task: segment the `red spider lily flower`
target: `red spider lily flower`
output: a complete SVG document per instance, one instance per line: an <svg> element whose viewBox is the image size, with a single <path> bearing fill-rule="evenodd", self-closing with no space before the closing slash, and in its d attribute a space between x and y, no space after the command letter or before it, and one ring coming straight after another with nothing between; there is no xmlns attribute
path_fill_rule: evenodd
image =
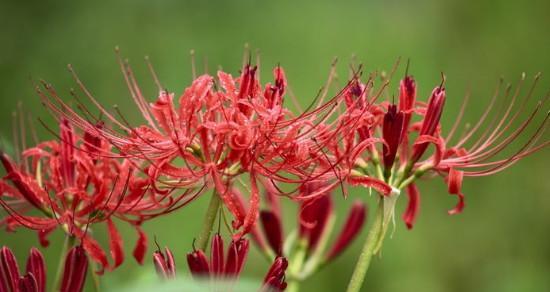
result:
<svg viewBox="0 0 550 292"><path fill-rule="evenodd" d="M33 248L30 251L26 266L26 274L20 275L19 269L15 257L9 248L4 246L0 251L0 291L13 292L44 292L46 289L46 269L43 256L37 249Z"/></svg>
<svg viewBox="0 0 550 292"><path fill-rule="evenodd" d="M139 227L143 221L168 212L179 203L166 200L167 195L151 193L147 186L149 180L138 177L130 161L122 161L114 157L98 156L97 151L106 151L110 146L106 141L89 132L82 138L74 132L66 120L61 120L61 141L48 141L23 151L22 158L23 162L20 166L4 153L0 153L0 159L7 173L6 177L0 180L0 204L8 213L4 221L9 230L21 226L38 231L40 241L44 246L48 245L47 236L58 227L63 229L68 235L81 239L83 247L93 260L110 269L118 267L124 261L124 252L122 246L122 239L112 217L126 221L135 227L139 234L134 256L140 264L146 251L147 237ZM109 236L109 248L113 263L109 264L107 256L101 247L88 233L88 229L101 222L106 223ZM39 210L42 216L26 214L32 209Z"/></svg>
<svg viewBox="0 0 550 292"><path fill-rule="evenodd" d="M494 112L495 103L500 93L501 85L491 100L488 109L471 129L467 129L461 138L455 143L450 142L458 128L464 113L467 100L466 98L456 121L446 137L440 123L446 98L446 91L443 84L435 87L427 103L416 101L416 84L411 76L406 76L400 83L399 105L380 103L381 108L387 107L386 114L371 110L374 117L370 125L371 133L378 133L377 129L381 130L384 146L380 152L376 147L366 147L361 161L355 163L360 167L354 168L360 173L366 173L379 178L392 187L398 189L406 188L409 202L403 217L408 229L412 228L418 214L420 198L419 190L414 183L417 178L428 172L442 176L447 183L449 193L458 197L458 203L448 214L459 214L464 208L464 195L461 190L463 178L469 176L483 176L493 174L506 168L523 158L547 146L550 142L546 141L538 143L545 129L548 118L548 113L520 149L507 158L497 158L499 154L520 138L532 122L546 100L541 101L537 106L519 126L513 127L514 123L525 109L528 100L539 77L537 76L525 99L515 114L513 110L521 91L522 81L512 96L510 86L506 90L506 96L510 98L510 103L499 112ZM376 160L382 153L384 173L376 172ZM435 149L427 159L421 161L431 143ZM488 117L493 110L494 119L486 124ZM395 163L395 153L399 154L399 164ZM409 137L411 133L419 134L414 140ZM421 121L413 123L412 119L418 116ZM397 136L402 119L401 137ZM480 137L476 141L471 141L476 134ZM374 162L374 166L364 164L369 161ZM352 176L349 181L356 179ZM467 146L469 141L472 146ZM397 117L400 113L403 117Z"/></svg>
<svg viewBox="0 0 550 292"><path fill-rule="evenodd" d="M156 251L153 255L153 262L156 269L157 273L161 278L166 279L175 278L176 274L175 261L172 253L166 246L164 254L160 251L160 249Z"/></svg>
<svg viewBox="0 0 550 292"><path fill-rule="evenodd" d="M373 87L360 85L355 78L342 90L331 99L325 100L328 93L324 92L302 113L295 115L283 106L288 84L283 69L279 66L274 69L274 82L261 87L256 68L248 64L244 66L240 77L234 78L229 74L219 70L216 78L209 75L198 76L179 97L164 90L153 71L160 93L156 101L151 103L146 101L129 65L119 61L129 90L146 123L136 127L130 126L121 114L119 119L100 105L74 74L75 80L81 89L107 120L111 127L95 127L93 123L97 118L90 115L88 109L83 117L64 103L52 88L48 86L45 92L38 90L46 106L56 115L65 117L71 124L106 140L116 148L122 157L146 164L145 170L155 192L173 188L186 190L186 199L191 200L201 194L204 187L213 187L235 218L232 225L236 230L236 239L251 231L259 215L260 187L267 182L276 186L278 183L298 185L318 180L328 181L327 190L332 190L348 180L355 161L364 149L383 140L368 138L370 125L364 126L361 122L372 116L369 103L379 95L367 96ZM234 200L232 192L240 175L245 175L249 180L248 211L243 215ZM287 192L277 189L276 195L292 196L300 193L297 187ZM363 132L364 141L359 141L352 136L360 125ZM319 192L308 198L300 197L296 199L308 200L323 193ZM350 105L350 109L342 108L343 100ZM111 155L100 150L98 155Z"/></svg>

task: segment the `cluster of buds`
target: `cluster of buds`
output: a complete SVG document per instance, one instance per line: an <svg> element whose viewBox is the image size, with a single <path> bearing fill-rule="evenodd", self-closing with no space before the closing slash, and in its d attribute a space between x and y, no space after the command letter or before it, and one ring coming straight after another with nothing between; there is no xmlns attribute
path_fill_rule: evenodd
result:
<svg viewBox="0 0 550 292"><path fill-rule="evenodd" d="M333 208L333 202L330 193L301 202L297 220L298 226L297 231L292 232L285 238L281 218L283 217L278 196L268 192L266 195L269 202L269 209L260 211L260 221L263 232L255 232L253 238L260 248L268 258L279 257L283 256L290 259L293 263L293 267L289 272L289 276L302 280L314 273L341 254L353 241L359 234L366 220L367 212L366 204L358 200L353 203L346 219L331 248L327 250L327 245L333 231L336 217ZM314 182L304 185L301 190L303 196L307 196L323 187L323 183Z"/></svg>
<svg viewBox="0 0 550 292"><path fill-rule="evenodd" d="M43 255L38 249L34 248L31 249L27 260L25 274L21 276L16 258L8 247L3 247L0 250L0 291L5 292L46 292L46 267ZM88 268L88 258L84 250L81 246L75 246L69 250L65 259L63 273L59 286L56 290L63 292L79 292L83 291Z"/></svg>
<svg viewBox="0 0 550 292"><path fill-rule="evenodd" d="M232 240L227 250L227 255L224 257L224 241L220 234L215 234L211 241L210 261L203 250L194 248L192 252L187 254L187 263L192 275L196 278L201 279L207 279L213 281L224 281L225 291L232 290L227 287L239 278L248 254L249 248L249 240L242 238ZM285 276L285 272L288 266L287 260L283 257L277 257L274 261L265 277L260 291L284 291L286 287ZM153 254L153 261L158 275L164 279L172 279L176 277L176 267L174 258L170 250L166 247L164 253L159 249Z"/></svg>

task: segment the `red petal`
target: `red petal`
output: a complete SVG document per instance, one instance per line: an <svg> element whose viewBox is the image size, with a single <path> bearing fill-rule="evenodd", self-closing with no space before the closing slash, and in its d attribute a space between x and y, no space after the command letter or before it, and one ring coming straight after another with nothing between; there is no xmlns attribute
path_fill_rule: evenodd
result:
<svg viewBox="0 0 550 292"><path fill-rule="evenodd" d="M458 195L458 202L454 209L447 211L451 215L461 213L464 207L464 196L461 192L463 176L463 171L456 170L451 168L449 172L448 179L448 190L450 194Z"/></svg>
<svg viewBox="0 0 550 292"><path fill-rule="evenodd" d="M349 176L348 178L348 182L352 185L361 185L365 187L371 187L383 195L387 196L391 194L392 190L392 187L387 184L383 181L372 177L366 176Z"/></svg>
<svg viewBox="0 0 550 292"><path fill-rule="evenodd" d="M84 237L83 239L82 237L82 246L87 253L95 262L99 263L101 267L100 270L96 271L97 274L103 274L105 268L108 267L108 261L107 257L105 253L100 246L95 240L88 237Z"/></svg>
<svg viewBox="0 0 550 292"><path fill-rule="evenodd" d="M439 165L445 151L445 144L444 140L439 137L438 138L431 136L427 135L423 135L418 137L414 144L414 146L418 146L425 145L428 143L433 143L436 148L436 150L433 157L433 165L435 166Z"/></svg>
<svg viewBox="0 0 550 292"><path fill-rule="evenodd" d="M251 231L257 219L259 210L259 192L256 179L255 173L251 171L250 175L251 189L251 193L249 203L249 209L247 214L241 231L234 235L234 238L239 238L243 236Z"/></svg>
<svg viewBox="0 0 550 292"><path fill-rule="evenodd" d="M111 268L114 269L121 265L124 259L123 244L121 236L112 220L109 218L107 222L109 237L109 244L111 256L114 262Z"/></svg>
<svg viewBox="0 0 550 292"><path fill-rule="evenodd" d="M327 261L335 258L351 244L356 237L360 232L365 222L366 215L367 209L366 205L360 201L356 201L353 205L350 211L347 219L343 226L343 229L337 238L335 243L332 248L327 255Z"/></svg>
<svg viewBox="0 0 550 292"><path fill-rule="evenodd" d="M139 226L135 227L138 233L138 239L136 243L135 247L133 251L133 255L137 262L141 265L143 264L144 258L147 248L147 236Z"/></svg>
<svg viewBox="0 0 550 292"><path fill-rule="evenodd" d="M417 187L414 183L407 186L407 194L409 199L406 211L403 215L403 219L408 229L412 229L418 213L420 201L420 195Z"/></svg>

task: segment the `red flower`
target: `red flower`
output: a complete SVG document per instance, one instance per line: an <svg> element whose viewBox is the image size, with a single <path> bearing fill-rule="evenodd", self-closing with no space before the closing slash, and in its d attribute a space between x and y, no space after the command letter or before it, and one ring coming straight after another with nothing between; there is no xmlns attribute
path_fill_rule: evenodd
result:
<svg viewBox="0 0 550 292"><path fill-rule="evenodd" d="M355 80L351 82L336 96L325 102L326 93L319 97L318 104L295 116L282 104L288 87L283 69L279 66L274 69L274 83L261 87L256 68L248 64L244 66L240 77L234 78L229 74L219 71L216 78L208 75L199 76L179 97L162 89L157 99L153 104L146 101L129 66L121 61L121 66L131 94L146 123L136 127L129 126L124 117L117 119L96 101L75 74L75 81L113 127L97 127L89 121L97 119L93 117L82 117L63 102L50 87L46 87L48 95L39 91L47 107L55 114L65 117L71 124L107 141L115 147L123 158L147 164L142 168L150 179L152 188L157 194L165 194L167 189L184 189L186 196L178 207L197 197L207 187L213 187L235 218L234 223L237 238L251 231L257 219L260 201L259 188L267 182L298 185L317 180L329 181L328 190L336 188L348 179L355 160L363 148L383 141L375 139L356 141L353 137L357 126L370 115L365 87L359 87ZM240 174L249 174L249 209L244 217L235 201L232 191ZM347 100L350 94L356 94L356 101L352 101L353 109L341 114L336 111L343 100ZM297 187L289 192L276 191L278 195L294 196L300 192ZM112 152L98 149L97 156L111 156ZM172 198L171 192L169 202L179 202L181 198ZM368 126L362 130L368 134Z"/></svg>
<svg viewBox="0 0 550 292"><path fill-rule="evenodd" d="M19 165L4 153L0 153L0 159L8 175L0 180L0 205L8 212L4 220L9 230L22 226L37 231L42 245L48 245L47 236L59 226L70 236L74 236L82 240L82 246L91 257L103 267L116 268L124 261L122 239L114 222L113 216L134 225L139 235L134 256L141 263L146 250L146 236L139 227L142 222L169 211L178 206L179 202L167 201L167 195L151 193L148 187L148 180L138 177L134 166L130 160L121 161L112 152L110 157L96 155L100 151L107 153L110 147L105 140L89 132L85 133L83 138L74 132L66 120L62 120L61 127L60 141L47 141L24 151ZM106 254L96 241L87 233L88 229L101 222L105 222L109 233L109 247L113 263L109 264ZM32 209L39 211L39 215L28 213Z"/></svg>

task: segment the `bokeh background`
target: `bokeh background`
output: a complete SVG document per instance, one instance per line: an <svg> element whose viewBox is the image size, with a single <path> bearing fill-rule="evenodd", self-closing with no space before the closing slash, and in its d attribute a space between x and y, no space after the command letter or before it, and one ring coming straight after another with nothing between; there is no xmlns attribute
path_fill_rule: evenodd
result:
<svg viewBox="0 0 550 292"><path fill-rule="evenodd" d="M52 83L64 98L69 99L69 89L75 87L65 66L70 62L97 98L107 105L118 104L132 121L139 121L117 65L113 49L117 44L128 58L151 100L155 97L156 91L142 57L149 54L164 85L171 91L180 92L191 82L189 51L194 48L200 68L205 57L212 72L219 66L235 74L239 69L244 44L248 42L253 49L260 49L263 80L269 80L271 68L279 62L285 69L292 88L303 104L307 104L324 83L333 56L340 56L340 82L346 82L346 68L352 54L356 54L367 70L388 70L398 57L410 58L412 72L418 81L420 97L426 98L433 87L439 83L441 70L447 75L448 100L443 119L444 126L448 131L466 91L471 89L472 97L466 116L466 121L475 122L486 106L499 78L515 83L525 71L529 81L539 70L550 75L550 1L446 1L428 0L406 1L389 0L383 1L143 1L1 1L0 6L0 132L5 143L11 140L11 114L22 100L25 111L55 127L33 90L33 82L42 78ZM493 177L466 179L464 186L467 206L462 215L450 217L445 212L455 204L455 198L446 194L445 183L436 179L419 185L422 193L421 212L414 230L408 231L398 219L394 235L386 240L381 259L375 259L367 276L365 291L547 291L550 287L550 151L546 149ZM208 197L203 197L185 210L145 225L145 229L174 251L181 275L187 273L184 257L198 231ZM324 271L309 279L303 286L303 291L341 291L346 286L361 245L357 242L347 252ZM148 257L147 265L140 267L129 257L120 269L103 277L104 288L114 291L155 272ZM12 247L21 260L25 257L30 247L38 244L35 234L21 230L14 234L0 233L0 244ZM245 269L248 279L261 279L268 264L254 251ZM52 236L52 245L45 252L52 276L59 254L61 235L57 233ZM550 87L550 78L544 76L535 93L535 99L541 99ZM336 194L340 222L350 201ZM292 204L286 204L287 232L296 219ZM129 251L133 247L135 236L131 230L124 229L122 233ZM351 194L351 199L360 198L375 203L364 191ZM39 134L43 139L52 137L37 123ZM406 200L401 200L398 209L399 214L404 210ZM104 244L106 237L98 230L99 237ZM397 74L404 74L401 66Z"/></svg>

